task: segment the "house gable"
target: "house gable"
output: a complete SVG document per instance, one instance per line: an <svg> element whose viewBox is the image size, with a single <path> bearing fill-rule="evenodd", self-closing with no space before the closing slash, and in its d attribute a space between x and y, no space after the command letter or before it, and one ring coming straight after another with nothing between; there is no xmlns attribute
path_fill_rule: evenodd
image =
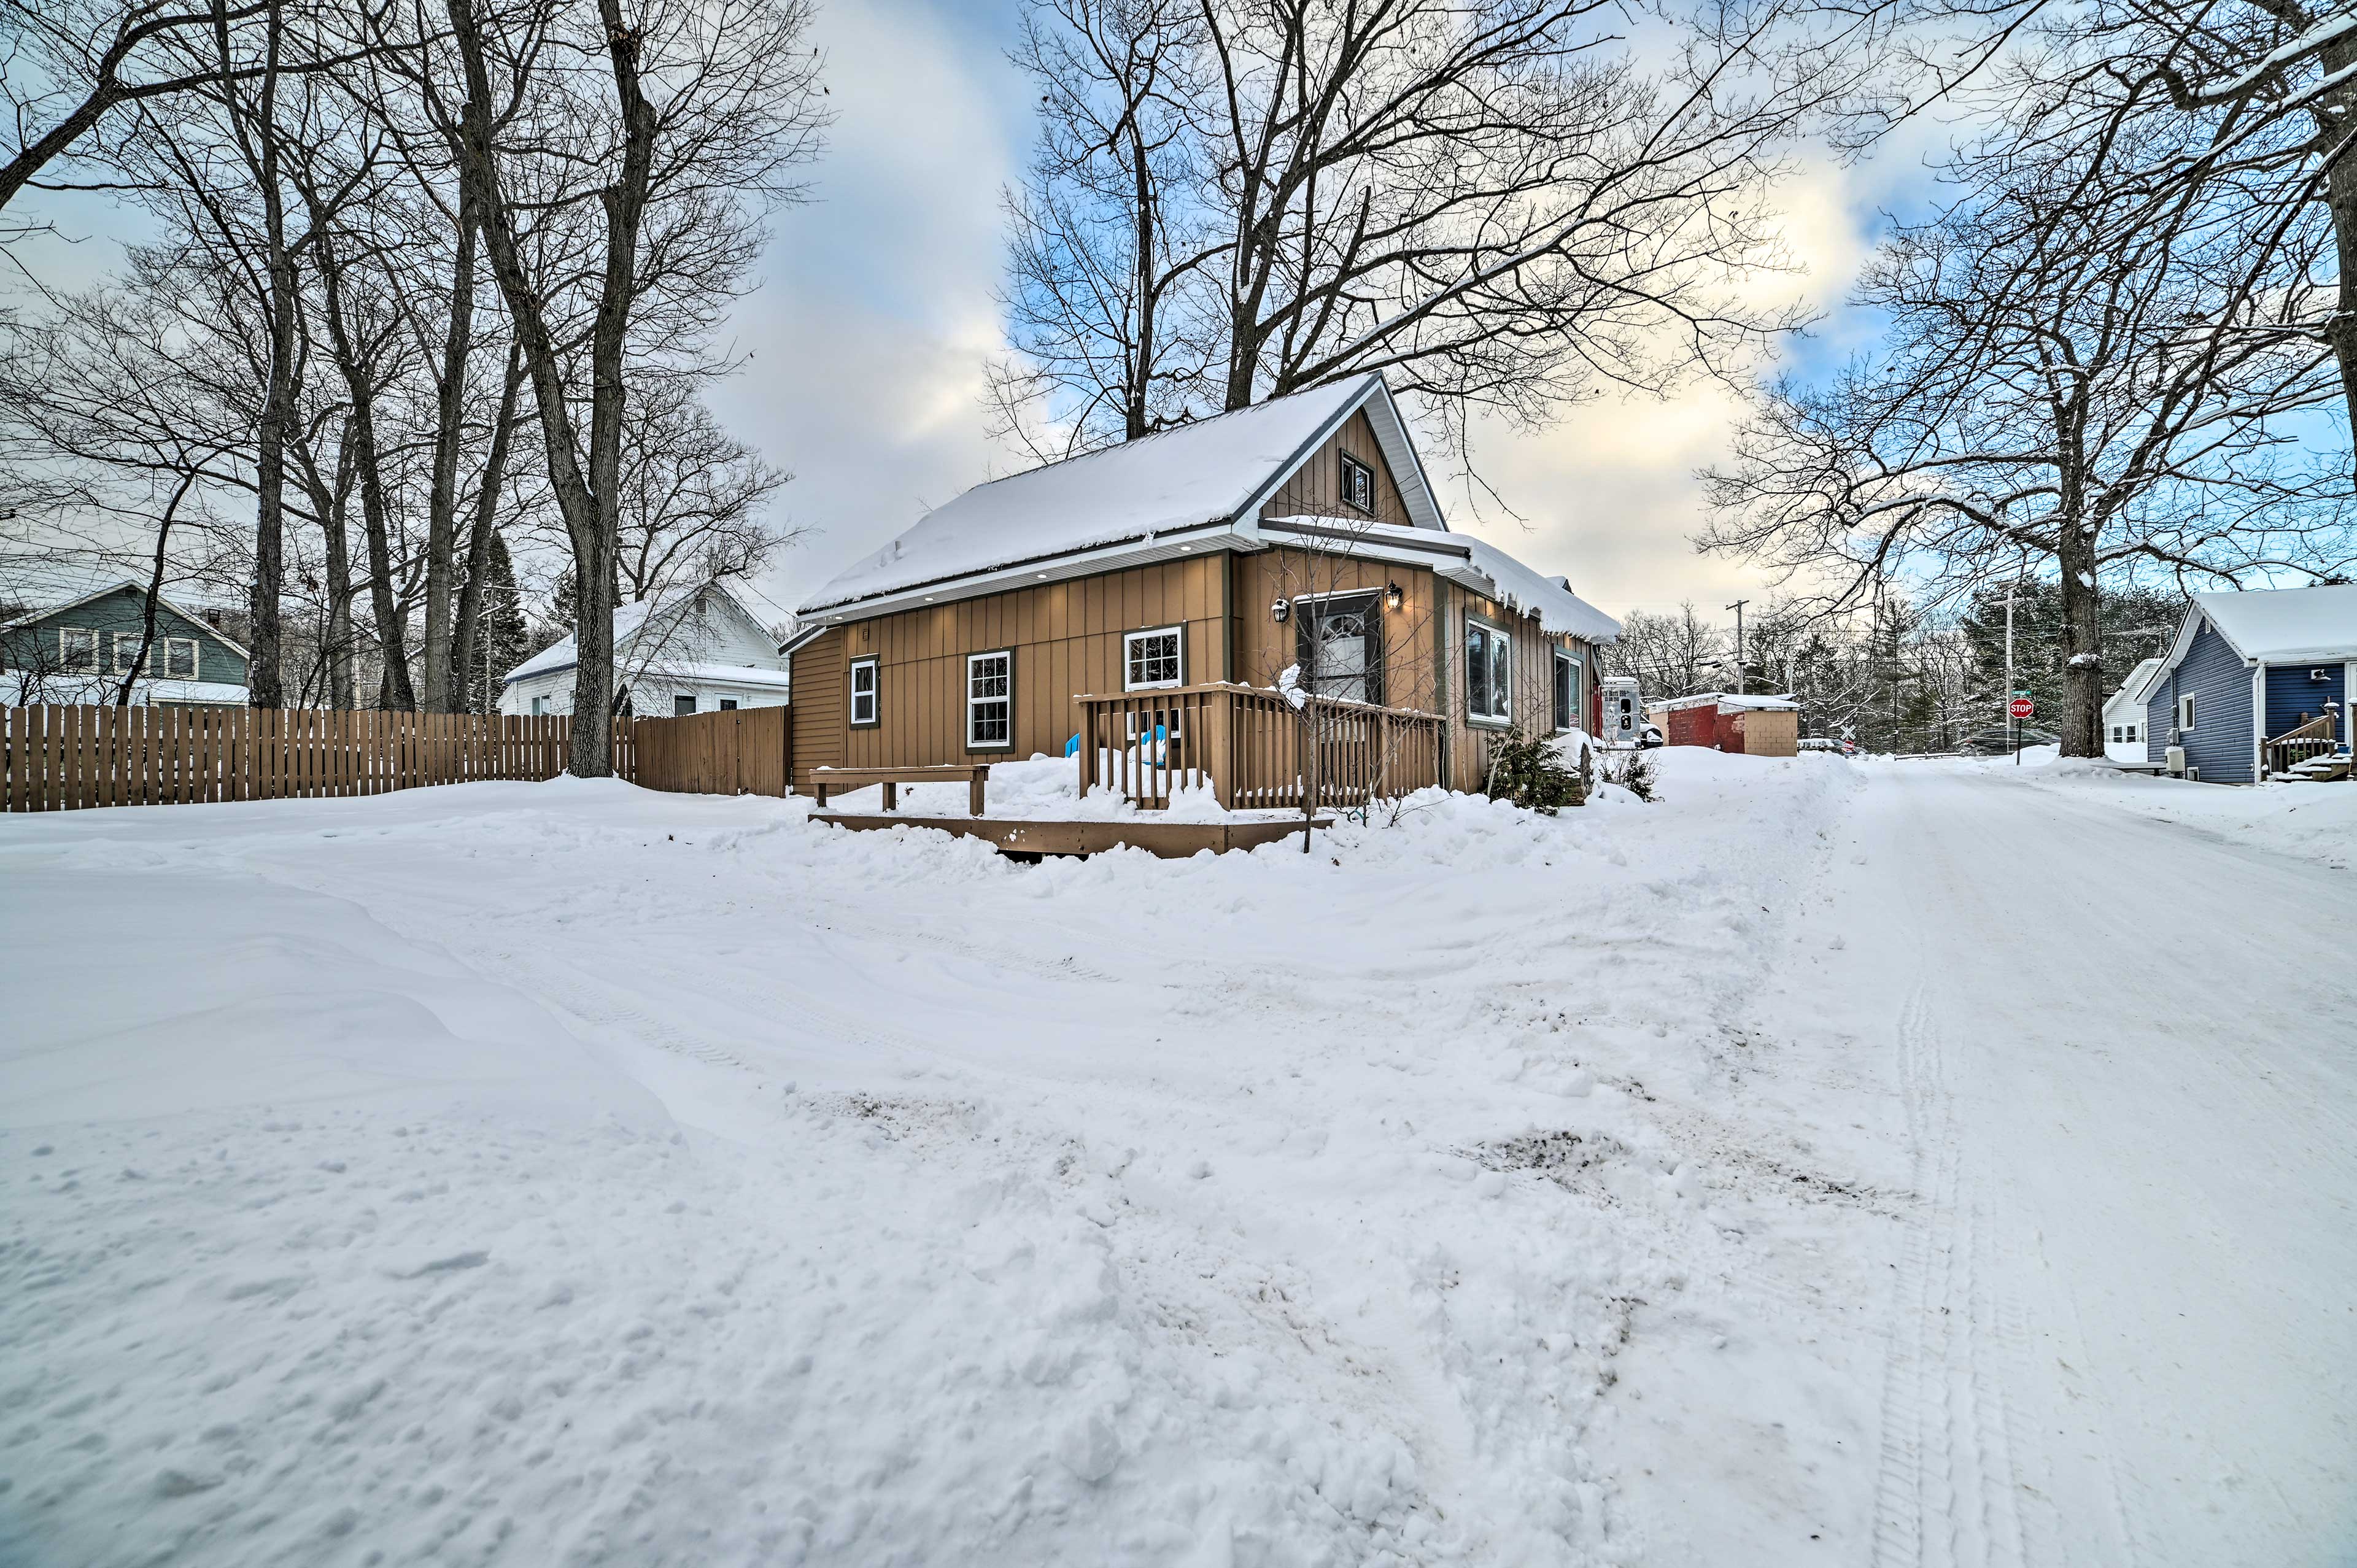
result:
<svg viewBox="0 0 2357 1568"><path fill-rule="evenodd" d="M145 625L145 590L125 582L67 605L27 614L0 629L0 662L10 670L45 673L61 672L59 634L68 628L99 633L101 672L113 674L112 643L116 633L136 638ZM242 686L248 683L249 660L244 650L199 618L159 596L149 673L160 674L163 669L163 642L167 639L192 640L198 644L195 680L214 684Z"/></svg>
<svg viewBox="0 0 2357 1568"><path fill-rule="evenodd" d="M1414 526L1394 471L1364 406L1352 411L1342 425L1278 480L1275 493L1260 506L1257 516L1265 519L1302 516L1325 516L1354 521L1372 521L1399 526ZM1372 510L1362 510L1344 499L1343 475L1345 458L1365 465L1372 472Z"/></svg>

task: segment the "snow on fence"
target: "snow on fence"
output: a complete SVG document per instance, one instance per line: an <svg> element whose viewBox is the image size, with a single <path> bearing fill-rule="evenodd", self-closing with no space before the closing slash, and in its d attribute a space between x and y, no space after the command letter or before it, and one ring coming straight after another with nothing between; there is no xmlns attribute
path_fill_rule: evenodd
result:
<svg viewBox="0 0 2357 1568"><path fill-rule="evenodd" d="M491 779L546 779L565 770L570 717L228 707L45 705L0 709L0 811L32 811L125 805L363 795L424 786ZM616 774L628 779L637 776L637 736L650 725L687 722L616 720L612 753Z"/></svg>

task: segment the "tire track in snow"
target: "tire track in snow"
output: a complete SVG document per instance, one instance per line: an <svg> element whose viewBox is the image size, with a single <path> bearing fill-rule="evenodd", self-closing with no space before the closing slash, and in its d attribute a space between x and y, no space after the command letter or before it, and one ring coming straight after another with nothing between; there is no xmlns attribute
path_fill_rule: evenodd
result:
<svg viewBox="0 0 2357 1568"><path fill-rule="evenodd" d="M1927 988L1918 987L1903 1007L1898 1035L1899 1064L1917 1197L1893 1287L1889 1352L1881 1406L1883 1446L1877 1481L1872 1561L1877 1568L2023 1568L2041 1560L2029 1551L2023 1522L2017 1431L2006 1390L2020 1381L2026 1348L2024 1313L2005 1290L2000 1221L1965 1168L1943 1046Z"/></svg>

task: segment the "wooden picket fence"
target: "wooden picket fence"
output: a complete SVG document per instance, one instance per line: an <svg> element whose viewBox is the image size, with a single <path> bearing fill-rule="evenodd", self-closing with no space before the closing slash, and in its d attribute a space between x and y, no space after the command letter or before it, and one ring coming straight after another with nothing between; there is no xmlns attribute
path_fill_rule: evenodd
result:
<svg viewBox="0 0 2357 1568"><path fill-rule="evenodd" d="M0 811L36 811L125 805L366 795L425 786L492 779L544 780L565 770L570 717L226 707L45 705L0 709ZM617 775L630 779L637 775L638 733L643 726L682 720L616 720L612 760Z"/></svg>

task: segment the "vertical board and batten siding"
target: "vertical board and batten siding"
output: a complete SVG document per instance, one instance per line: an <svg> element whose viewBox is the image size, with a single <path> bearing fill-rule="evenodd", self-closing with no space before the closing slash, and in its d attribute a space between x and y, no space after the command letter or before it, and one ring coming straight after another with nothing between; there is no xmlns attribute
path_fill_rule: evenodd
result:
<svg viewBox="0 0 2357 1568"><path fill-rule="evenodd" d="M1489 741L1501 734L1544 735L1553 733L1554 651L1559 648L1571 654L1580 666L1575 685L1576 724L1589 729L1591 695L1597 677L1594 647L1569 635L1546 633L1538 618L1526 617L1461 586L1450 585L1446 597L1448 659L1452 661L1443 712L1448 724L1449 787L1465 791L1480 791L1487 779ZM1508 725L1472 722L1466 709L1466 620L1468 616L1503 630L1512 641L1513 658Z"/></svg>
<svg viewBox="0 0 2357 1568"><path fill-rule="evenodd" d="M797 786L808 789L812 768L917 766L1060 756L1082 723L1075 695L1118 693L1123 688L1124 633L1181 625L1184 682L1227 680L1227 592L1221 553L1200 556L995 594L874 618L831 631L794 655ZM966 656L1004 650L1013 653L1013 745L1004 747L969 748L966 729ZM847 719L850 663L870 656L878 660L878 725L853 729Z"/></svg>
<svg viewBox="0 0 2357 1568"><path fill-rule="evenodd" d="M2195 729L2178 743L2184 746L2188 766L2198 768L2203 781L2247 784L2255 780L2255 751L2251 669L2206 622L2196 632L2182 660L2157 682L2147 705L2147 756L2151 761L2164 761L2175 727L2179 697L2190 693L2196 698Z"/></svg>
<svg viewBox="0 0 2357 1568"><path fill-rule="evenodd" d="M1352 413L1343 425L1293 472L1261 509L1261 517L1273 518L1305 515L1367 519L1369 515L1343 503L1340 489L1340 456L1345 454L1369 466L1374 476L1372 521L1406 526L1412 523L1368 416L1362 409Z"/></svg>
<svg viewBox="0 0 2357 1568"><path fill-rule="evenodd" d="M844 652L847 632L833 628L796 650L790 659L792 694L794 787L800 791L812 789L810 770L818 767L845 767L847 714L848 656Z"/></svg>
<svg viewBox="0 0 2357 1568"><path fill-rule="evenodd" d="M1239 611L1233 632L1233 681L1272 688L1284 670L1298 662L1298 619L1292 616L1279 625L1271 612L1277 598L1381 591L1395 581L1404 591L1401 609L1385 612L1383 684L1386 705L1437 713L1438 700L1434 674L1436 645L1430 628L1441 611L1435 590L1439 581L1428 568L1371 560L1337 553L1284 548L1232 557L1232 600Z"/></svg>
<svg viewBox="0 0 2357 1568"><path fill-rule="evenodd" d="M2324 713L2325 703L2340 703L2342 719L2341 737L2346 739L2345 667L2339 660L2311 663L2276 663L2266 667L2265 735L2274 738ZM2324 673L2324 681L2310 680L2312 671Z"/></svg>

